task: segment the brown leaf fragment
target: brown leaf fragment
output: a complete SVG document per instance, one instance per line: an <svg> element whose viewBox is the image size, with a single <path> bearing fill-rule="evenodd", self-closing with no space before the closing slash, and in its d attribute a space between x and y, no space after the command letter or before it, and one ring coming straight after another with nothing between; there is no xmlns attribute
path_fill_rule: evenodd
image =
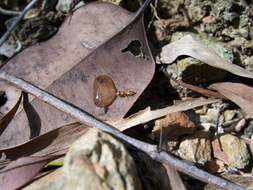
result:
<svg viewBox="0 0 253 190"><path fill-rule="evenodd" d="M228 156L222 151L221 144L220 145L219 140L215 139L217 140L212 141L212 146L214 157L219 159L223 161L223 162L227 164L228 162Z"/></svg>
<svg viewBox="0 0 253 190"><path fill-rule="evenodd" d="M184 111L198 107L208 104L214 103L220 101L217 99L196 98L176 103L175 105L166 107L161 109L154 110L150 110L150 107L149 107L134 114L128 117L128 118L110 122L111 124L120 130L123 131L134 126L148 122L158 118L168 115L166 114L177 112Z"/></svg>
<svg viewBox="0 0 253 190"><path fill-rule="evenodd" d="M238 83L227 82L223 82L221 83L216 83L211 85L210 88L216 90L220 93L225 96L230 100L237 104L245 113L247 117L252 118L253 118L253 88L244 84Z"/></svg>
<svg viewBox="0 0 253 190"><path fill-rule="evenodd" d="M167 172L169 178L171 189L172 190L186 190L186 188L178 172L172 167L168 165L164 164L163 165L165 168Z"/></svg>
<svg viewBox="0 0 253 190"><path fill-rule="evenodd" d="M88 4L74 12L72 19L70 24L66 21L57 34L47 42L38 45L20 54L16 57L2 69L13 74L45 89L54 95L82 109L103 120L119 119L123 117L131 107L152 79L154 73L155 65L151 53L147 44L142 18L143 7L137 14L133 14L117 6L106 3L97 2ZM30 137L31 131L36 131L42 134L55 128L76 121L71 116L56 109L51 106L36 99L29 97L27 105L33 108L25 112L25 109L18 113L14 119L10 124L15 126L15 131L8 127L5 134L0 139L0 146L5 147L12 146L27 141ZM118 90L131 90L137 93L135 95L124 98L116 98L114 102L109 106L107 113L93 102L93 85L94 79L101 75L108 75L113 81ZM37 118L28 118L33 114Z"/></svg>
<svg viewBox="0 0 253 190"><path fill-rule="evenodd" d="M187 134L191 134L196 130L196 126L188 117L185 113L181 112L177 112L166 115L166 117L159 119L155 121L155 125L153 131L153 133L159 137L161 128L163 128L163 136L166 138L171 139L175 139L180 136L183 135Z"/></svg>
<svg viewBox="0 0 253 190"><path fill-rule="evenodd" d="M7 166L4 169L0 170L0 179L1 189L8 190L15 190L21 187L27 183L34 177L35 177L40 170L50 161L55 159L60 156L45 156L41 157L27 157L19 158L19 159L12 162Z"/></svg>
<svg viewBox="0 0 253 190"><path fill-rule="evenodd" d="M241 67L231 63L229 63L219 56L212 50L206 47L200 42L197 40L191 35L187 35L179 40L173 42L167 45L162 48L161 57L160 59L162 63L170 64L171 63L178 57L184 55L190 56L199 60L209 65L220 69L225 70L239 76L250 78L253 78L253 73Z"/></svg>
<svg viewBox="0 0 253 190"><path fill-rule="evenodd" d="M79 123L75 123L67 125L66 125L53 130L37 137L29 141L14 147L10 147L6 149L1 149L0 151L0 155L4 154L7 160L13 160L17 159L21 157L32 156L41 156L48 155L63 154L67 152L69 146L79 137L88 131L88 127ZM1 166L5 165L6 163L1 162Z"/></svg>
<svg viewBox="0 0 253 190"><path fill-rule="evenodd" d="M180 143L178 151L180 157L186 160L203 165L210 160L211 160L211 143L209 139L210 139L210 134L207 133L203 131L197 131L195 134L191 135L189 135Z"/></svg>
<svg viewBox="0 0 253 190"><path fill-rule="evenodd" d="M209 172L214 173L219 173L224 172L225 168L225 163L223 161L216 159L212 160L211 160L207 162L206 167Z"/></svg>
<svg viewBox="0 0 253 190"><path fill-rule="evenodd" d="M201 94L206 97L213 97L217 98L226 99L226 97L217 92L209 90L210 89L207 89L193 85L189 84L186 83L181 80L172 80L174 81L180 85L193 91L193 92L197 92L197 93Z"/></svg>

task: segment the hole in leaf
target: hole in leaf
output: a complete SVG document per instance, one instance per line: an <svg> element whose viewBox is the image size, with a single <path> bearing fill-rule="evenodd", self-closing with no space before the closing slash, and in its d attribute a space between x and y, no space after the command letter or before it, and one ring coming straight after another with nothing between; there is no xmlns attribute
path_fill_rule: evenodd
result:
<svg viewBox="0 0 253 190"><path fill-rule="evenodd" d="M4 105L7 101L7 97L5 92L4 91L0 91L0 107Z"/></svg>
<svg viewBox="0 0 253 190"><path fill-rule="evenodd" d="M138 40L134 40L130 42L127 47L121 50L122 53L130 52L132 55L137 56L142 56L143 58L142 46L141 42Z"/></svg>

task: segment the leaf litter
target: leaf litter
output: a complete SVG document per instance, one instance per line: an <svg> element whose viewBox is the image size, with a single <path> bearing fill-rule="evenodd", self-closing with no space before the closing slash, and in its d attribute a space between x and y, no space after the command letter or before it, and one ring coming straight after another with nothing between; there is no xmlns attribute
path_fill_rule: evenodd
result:
<svg viewBox="0 0 253 190"><path fill-rule="evenodd" d="M102 3L91 3L75 11L72 17L67 18L57 34L49 40L38 45L29 47L13 58L1 69L17 76L48 91L52 94L90 113L95 116L112 124L122 131L152 121L165 116L162 120L170 125L174 120L169 117L171 113L184 115L184 111L208 104L221 104L218 99L210 99L196 98L181 102L177 104L153 111L148 108L127 118L123 118L148 85L153 77L155 66L151 53L149 49L143 28L141 10L135 15L115 6ZM17 159L23 156L27 156L65 152L76 137L83 134L87 129L77 124L65 125L76 120L47 104L32 96L24 97L23 108L17 108L21 98L17 92L11 107L6 105L0 107L8 114L13 116L17 110L16 116L0 139L2 148L1 153L7 158L0 162L4 165L8 163L7 159ZM171 63L179 56L186 55L196 58L214 67L226 70L236 75L252 79L252 73L238 66L227 62L189 35L182 39L174 42L162 48L161 61L165 63ZM95 78L104 74L110 76L118 89L130 89L137 93L133 96L124 98L114 98L112 103L108 104L107 112L93 104L93 82ZM179 84L207 97L228 98L240 106L250 119L250 101L242 89L248 89L242 84L237 90L234 86L232 95L228 95L228 85L217 84L211 85L212 89L216 89L219 93L184 83L179 81ZM24 171L22 180L17 183L17 187L29 181L43 166L44 162L36 166L33 174L27 177ZM176 172L168 171L183 190L182 181ZM182 116L178 119L186 127L191 121ZM115 22L112 18L116 15L119 21ZM37 127L36 132L32 135L33 127ZM81 20L81 15L90 18ZM69 34L78 37L69 39ZM10 171L18 174L22 170L22 166L20 171ZM109 18L105 19L104 14L108 14ZM102 30L109 27L112 31ZM1 81L1 87L7 84ZM35 139L27 141L29 136ZM63 128L56 127L64 124ZM15 165L16 161L9 163ZM71 137L68 141L65 137ZM31 157L25 157L28 161ZM32 116L35 121L30 120ZM101 34L101 30L106 32ZM49 139L49 143L44 142ZM6 176L10 176L7 171ZM68 134L73 131L72 135ZM10 136L11 140L7 141Z"/></svg>
<svg viewBox="0 0 253 190"><path fill-rule="evenodd" d="M26 51L20 54L4 66L3 70L14 74L47 90L51 93L81 108L86 110L102 119L121 118L128 110L148 84L152 78L155 66L151 56L150 51L146 45L146 41L142 24L142 19L136 19L116 36L115 33L124 27L131 19L134 15L127 12L123 9L109 4L95 2L81 8L76 11L71 18L70 25L67 20L57 35L53 38L40 46L30 47L34 54L27 48L28 56L25 55ZM29 126L33 130L38 130L42 132L46 132L64 124L75 122L75 120L67 115L38 100L34 100L27 105L33 109L29 109L38 117L30 121L27 115L32 114L24 110L18 113L10 125L16 126L15 130L10 127L6 130L6 135L1 137L0 142L15 135L14 140L8 145L14 145L28 140L30 135ZM95 78L102 74L108 75L112 78L118 89L132 89L136 94L128 98L118 99L109 107L108 112L104 115L104 110L94 105L93 100L93 82ZM140 55L134 56L130 51L122 52L133 40L137 40L141 45L140 49L141 51ZM109 27L114 30L108 35L103 34L100 41L95 33ZM97 49L95 49L102 41L106 41L110 36L115 36ZM84 43L92 45L93 48L82 47ZM116 15L122 22L116 21L112 22ZM103 23L100 29L96 27L99 22ZM135 81L136 72L138 72L139 79ZM73 54L73 49L79 49L80 51ZM76 36L77 41L73 41L71 36ZM80 21L81 18L86 18L88 21ZM59 41L64 41L63 44L55 43ZM103 16L99 17L97 16L103 12ZM81 34L89 35L77 37ZM69 42L61 39L69 39ZM84 27L86 31L81 32ZM93 39L98 42L94 44ZM39 80L44 77L46 80ZM111 23L111 28L107 25ZM107 18L104 14L108 14ZM133 23L135 27L131 27ZM16 64L21 62L24 64ZM57 52L52 52L52 49ZM17 136L17 129L19 131ZM56 68L58 72L55 72Z"/></svg>

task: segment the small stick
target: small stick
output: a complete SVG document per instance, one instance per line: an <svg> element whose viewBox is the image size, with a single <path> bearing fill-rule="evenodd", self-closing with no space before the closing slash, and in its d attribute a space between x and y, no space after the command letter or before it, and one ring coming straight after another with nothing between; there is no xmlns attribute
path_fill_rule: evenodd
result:
<svg viewBox="0 0 253 190"><path fill-rule="evenodd" d="M0 14L7 15L16 16L20 14L22 13L18 11L9 10L3 9L5 8L0 7Z"/></svg>
<svg viewBox="0 0 253 190"><path fill-rule="evenodd" d="M81 122L94 127L100 130L111 134L116 137L146 153L154 159L163 163L167 164L184 173L194 177L204 182L213 184L218 186L224 189L231 190L241 190L245 189L240 186L221 178L213 175L192 165L187 162L178 159L164 151L158 152L157 150L157 146L153 145L137 140L122 133L118 130L112 126L96 118L87 112L80 109L54 96L30 83L9 74L3 71L0 71L0 79L4 80L21 89L33 95L43 101L68 114L77 119Z"/></svg>
<svg viewBox="0 0 253 190"><path fill-rule="evenodd" d="M23 18L28 11L34 6L34 4L38 2L40 0L32 0L22 11L17 17L15 21L12 24L5 34L4 34L0 40L0 48L3 44L9 37L18 24Z"/></svg>

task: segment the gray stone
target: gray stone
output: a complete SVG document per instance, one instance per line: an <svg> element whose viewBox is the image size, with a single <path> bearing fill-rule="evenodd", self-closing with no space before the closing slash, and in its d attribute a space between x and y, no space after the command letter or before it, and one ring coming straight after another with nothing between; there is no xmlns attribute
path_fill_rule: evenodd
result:
<svg viewBox="0 0 253 190"><path fill-rule="evenodd" d="M226 135L222 135L219 139L222 148L222 152L220 149L220 146L217 139L216 140L212 142L213 148L213 153L215 157L225 162L228 166L236 168L241 169L245 168L249 163L250 159L250 155L245 142L237 137L230 134L224 134Z"/></svg>
<svg viewBox="0 0 253 190"><path fill-rule="evenodd" d="M133 159L127 151L122 143L107 134L99 132L95 129L91 129L76 141L71 147L65 158L63 168L60 169L36 181L23 189L28 190L41 190L45 189L54 190L80 190L78 189L86 190L109 190L113 189L122 190L141 190L142 188Z"/></svg>
<svg viewBox="0 0 253 190"><path fill-rule="evenodd" d="M72 8L72 4L70 4L74 1L72 0L59 0L56 6L56 10L61 12L66 13L70 12L70 11ZM75 6L78 7L83 5L85 4L81 1L82 2L80 2Z"/></svg>
<svg viewBox="0 0 253 190"><path fill-rule="evenodd" d="M99 132L94 129L92 129L75 142L71 147L67 155L66 155L63 169L66 175L67 179L66 185L67 189L87 189L91 190L104 189L130 190L141 189L141 185L136 170L134 161L125 148L122 143L107 134ZM81 181L80 176L83 176Z"/></svg>
<svg viewBox="0 0 253 190"><path fill-rule="evenodd" d="M203 164L210 160L211 160L211 147L210 140L205 138L198 135L194 135L194 136L188 138L182 141L180 144L178 152L180 157L186 160L196 163Z"/></svg>

